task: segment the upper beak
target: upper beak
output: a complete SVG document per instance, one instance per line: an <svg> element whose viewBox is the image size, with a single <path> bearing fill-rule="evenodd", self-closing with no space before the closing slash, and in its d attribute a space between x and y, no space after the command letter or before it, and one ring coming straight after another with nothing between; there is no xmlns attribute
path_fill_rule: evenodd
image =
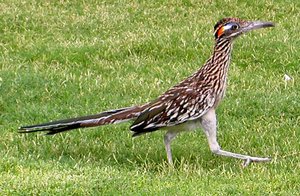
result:
<svg viewBox="0 0 300 196"><path fill-rule="evenodd" d="M249 22L248 25L242 28L241 29L242 32L247 32L253 30L262 28L273 27L275 26L274 23L270 22L256 21L252 21L254 22Z"/></svg>
<svg viewBox="0 0 300 196"><path fill-rule="evenodd" d="M249 22L248 22L236 32L231 35L231 37L237 37L237 36L252 30L263 28L272 27L276 26L274 25L275 24L271 22L255 21L251 21Z"/></svg>

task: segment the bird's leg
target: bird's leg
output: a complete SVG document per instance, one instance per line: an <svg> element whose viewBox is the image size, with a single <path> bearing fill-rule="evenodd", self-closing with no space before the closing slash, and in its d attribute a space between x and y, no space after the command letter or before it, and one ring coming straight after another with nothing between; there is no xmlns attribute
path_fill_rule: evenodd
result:
<svg viewBox="0 0 300 196"><path fill-rule="evenodd" d="M165 134L164 139L165 147L167 155L168 162L170 165L174 165L173 164L171 149L171 142L175 137L177 134L178 133L171 131L169 131Z"/></svg>
<svg viewBox="0 0 300 196"><path fill-rule="evenodd" d="M201 117L201 124L207 137L209 146L211 151L215 154L228 157L231 157L244 160L243 167L245 167L251 163L252 162L266 162L272 160L269 158L254 157L250 156L241 154L233 153L228 151L222 150L217 141L217 123L215 111L213 109L209 111L205 114L205 115Z"/></svg>

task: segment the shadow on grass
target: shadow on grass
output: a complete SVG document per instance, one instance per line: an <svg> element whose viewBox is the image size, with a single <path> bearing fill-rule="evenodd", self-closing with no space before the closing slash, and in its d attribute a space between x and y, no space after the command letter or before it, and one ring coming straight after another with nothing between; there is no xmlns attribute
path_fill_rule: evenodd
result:
<svg viewBox="0 0 300 196"><path fill-rule="evenodd" d="M102 128L106 130L97 129L91 130L83 130L51 136L45 136L41 134L20 135L20 141L18 145L20 159L34 160L41 159L46 162L55 162L60 165L61 163L65 167L73 167L78 166L84 167L88 165L92 167L107 167L105 166L120 168L145 170L156 173L171 169L167 162L163 141L163 134L159 132L132 139L129 132L119 131L114 128ZM189 170L188 168L207 170L212 170L225 167L236 168L236 163L233 159L216 156L209 151L206 140L198 134L192 137L190 136L196 133L188 133L185 136L176 138L172 145L174 164L174 170Z"/></svg>

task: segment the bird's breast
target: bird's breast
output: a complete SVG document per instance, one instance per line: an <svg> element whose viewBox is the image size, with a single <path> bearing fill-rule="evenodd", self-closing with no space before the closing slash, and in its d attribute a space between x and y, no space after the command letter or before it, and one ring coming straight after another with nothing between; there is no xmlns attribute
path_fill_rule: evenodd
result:
<svg viewBox="0 0 300 196"><path fill-rule="evenodd" d="M226 78L225 78L221 80L220 81L218 85L218 87L215 92L215 99L214 108L216 108L222 100L224 98L226 90L227 85Z"/></svg>

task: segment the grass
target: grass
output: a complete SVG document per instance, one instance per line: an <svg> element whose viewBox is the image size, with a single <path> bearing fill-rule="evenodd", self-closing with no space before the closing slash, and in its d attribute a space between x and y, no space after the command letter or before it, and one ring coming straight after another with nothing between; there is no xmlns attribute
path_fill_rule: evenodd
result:
<svg viewBox="0 0 300 196"><path fill-rule="evenodd" d="M0 3L0 48L1 52L0 65L0 192L4 195L42 194L77 195L95 194L114 195L184 195L277 194L288 195L297 194L299 190L300 149L299 52L300 3L296 0L284 1L172 1L30 1L5 0ZM236 40L229 75L229 84L226 97L218 109L219 142L224 149L246 154L274 157L272 162L265 164L253 164L242 170L241 161L212 155L201 131L183 134L176 139L172 145L175 162L175 170L168 167L162 139L164 133L158 132L133 139L128 129L129 123L75 131L51 137L35 134L24 135L16 133L18 126L44 122L56 119L96 113L104 110L144 103L151 100L198 69L210 55L213 45L213 26L218 19L229 16L253 20L258 19L276 22L276 28L253 32ZM294 79L285 83L284 74L290 75Z"/></svg>

